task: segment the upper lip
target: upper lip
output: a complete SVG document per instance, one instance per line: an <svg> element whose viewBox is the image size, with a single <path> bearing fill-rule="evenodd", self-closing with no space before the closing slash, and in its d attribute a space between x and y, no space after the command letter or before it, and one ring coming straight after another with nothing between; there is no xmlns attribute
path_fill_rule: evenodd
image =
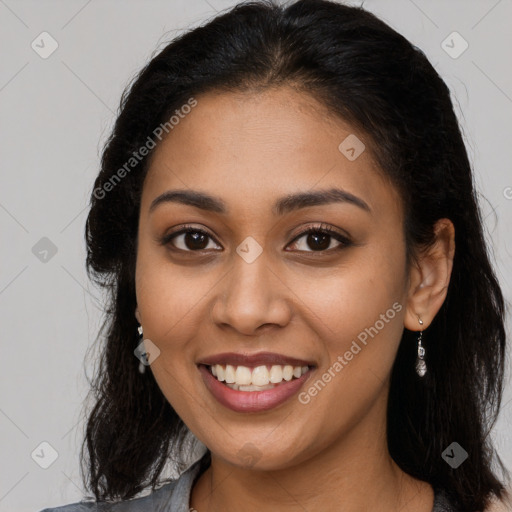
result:
<svg viewBox="0 0 512 512"><path fill-rule="evenodd" d="M217 354L204 358L197 362L198 365L201 364L210 366L218 364L223 365L254 367L266 365L276 365L307 366L315 366L312 362L276 353L266 352L262 352L254 354L226 353Z"/></svg>

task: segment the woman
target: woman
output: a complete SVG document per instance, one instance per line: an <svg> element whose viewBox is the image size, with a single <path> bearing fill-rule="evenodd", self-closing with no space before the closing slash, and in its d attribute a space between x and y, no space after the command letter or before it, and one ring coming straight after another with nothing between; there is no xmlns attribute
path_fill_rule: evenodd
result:
<svg viewBox="0 0 512 512"><path fill-rule="evenodd" d="M366 10L322 0L301 0L283 8L264 1L243 4L174 40L144 68L122 100L121 111L103 155L101 171L95 183L86 229L89 275L110 292L104 353L94 386L96 404L89 417L84 445L86 484L96 500L52 510L135 510L210 511L253 510L390 511L482 511L505 499L504 486L492 465L493 451L488 434L500 405L505 344L503 296L488 257L468 158L447 87L420 50ZM182 476L155 489L169 460ZM184 472L193 450L191 439L200 439L207 452ZM151 486L151 495L135 497Z"/></svg>

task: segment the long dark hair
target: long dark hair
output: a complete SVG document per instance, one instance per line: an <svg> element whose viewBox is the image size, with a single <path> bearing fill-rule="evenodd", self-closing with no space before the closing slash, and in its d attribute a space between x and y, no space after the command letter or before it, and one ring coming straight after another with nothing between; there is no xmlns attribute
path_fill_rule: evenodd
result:
<svg viewBox="0 0 512 512"><path fill-rule="evenodd" d="M90 278L109 293L105 319L99 337L104 343L91 391L96 405L89 414L82 452L84 482L99 502L128 499L150 486L154 490L169 459L180 469L188 431L159 388L150 370L141 375L133 352L137 343L135 272L137 230L141 193L150 155L130 161L176 110L204 93L215 91L254 91L287 84L321 101L334 114L368 135L371 151L383 172L401 194L405 213L405 229L409 265L419 249L433 242L433 227L437 219L450 218L456 229L456 247L452 275L445 302L424 335L429 373L421 381L414 372L415 334L405 329L392 371L388 411L388 443L391 456L404 471L442 490L464 511L483 510L493 494L501 498L504 487L492 469L494 457L489 435L501 403L505 344L503 296L489 260L470 164L447 87L421 51L368 11L324 0L300 0L284 8L266 0L242 3L172 41L146 65L123 95L116 124L105 146L86 224L87 270ZM468 459L455 470L444 461L441 454L454 440L468 452Z"/></svg>

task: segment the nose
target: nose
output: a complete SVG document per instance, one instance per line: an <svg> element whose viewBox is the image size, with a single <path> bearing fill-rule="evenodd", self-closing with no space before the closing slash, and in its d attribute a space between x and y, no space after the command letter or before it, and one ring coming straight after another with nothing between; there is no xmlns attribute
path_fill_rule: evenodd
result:
<svg viewBox="0 0 512 512"><path fill-rule="evenodd" d="M224 329L232 329L243 335L260 335L273 328L284 327L290 320L292 310L290 297L292 293L276 270L271 268L264 252L253 262L249 263L235 254L233 265L229 272L219 284L218 293L212 311L212 319L220 327Z"/></svg>

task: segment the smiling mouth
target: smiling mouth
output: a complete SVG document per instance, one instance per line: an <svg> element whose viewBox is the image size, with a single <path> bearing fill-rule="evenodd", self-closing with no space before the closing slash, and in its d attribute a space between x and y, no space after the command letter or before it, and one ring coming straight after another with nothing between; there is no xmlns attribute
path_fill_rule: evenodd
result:
<svg viewBox="0 0 512 512"><path fill-rule="evenodd" d="M217 380L233 390L249 392L262 391L274 388L282 384L299 378L310 370L310 366L274 365L263 365L254 367L216 364L214 365L205 365L209 372Z"/></svg>

